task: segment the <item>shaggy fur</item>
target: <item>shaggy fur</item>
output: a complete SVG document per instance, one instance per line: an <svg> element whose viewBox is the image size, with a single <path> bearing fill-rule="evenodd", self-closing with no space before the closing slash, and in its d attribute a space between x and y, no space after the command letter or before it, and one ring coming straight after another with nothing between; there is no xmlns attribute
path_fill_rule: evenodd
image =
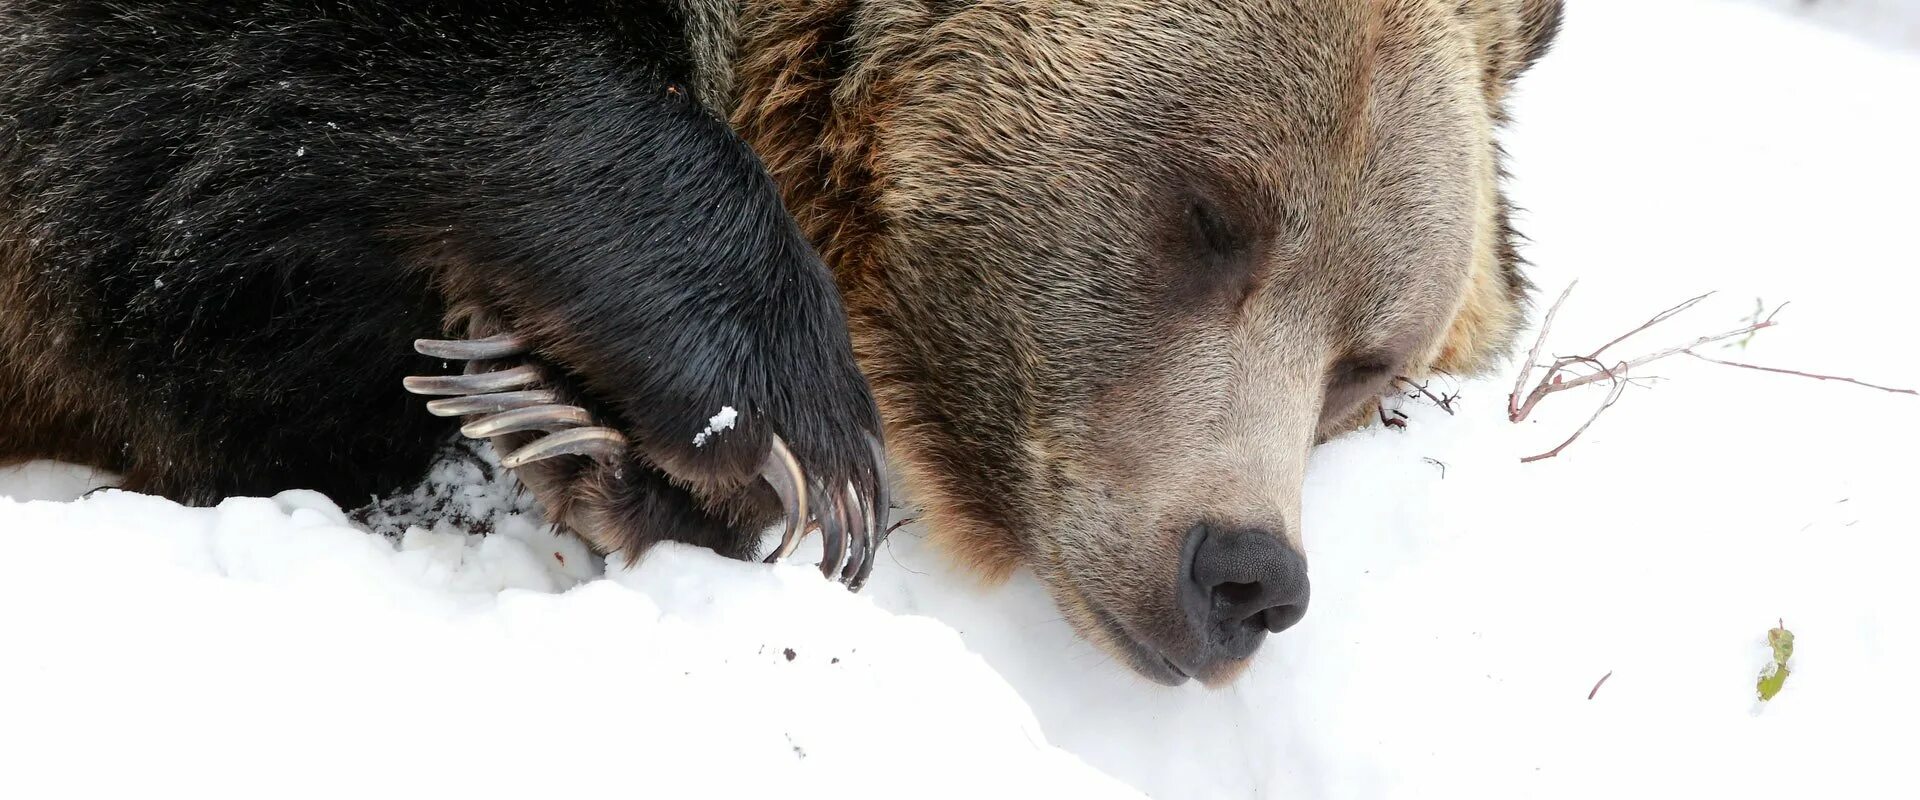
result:
<svg viewBox="0 0 1920 800"><path fill-rule="evenodd" d="M1545 50L1561 18L1558 0L1151 0L1108 3L752 0L738 35L733 120L785 189L788 205L835 271L849 306L856 352L877 393L896 457L937 536L989 579L1030 566L1080 631L1150 678L1178 682L1165 663L1214 684L1228 681L1244 662L1209 659L1178 604L1183 542L1198 525L1266 531L1300 547L1299 492L1309 447L1351 426L1395 374L1475 373L1508 349L1526 294L1501 193L1495 131L1508 85Z"/></svg>
<svg viewBox="0 0 1920 800"><path fill-rule="evenodd" d="M412 353L412 339L513 330L529 339L551 383L637 443L627 464L568 458L533 469L544 502L603 549L634 554L666 535L745 556L777 507L756 471L776 430L825 486L875 483L865 436L879 421L850 351L840 296L751 151L685 89L696 75L682 20L668 4L577 2L391 2L387 0L259 0L233 3L23 0L0 5L0 186L0 461L52 456L120 471L128 487L192 502L299 487L319 489L350 506L417 479L450 426L401 389L402 376L458 371ZM700 449L693 436L726 405L741 411L739 426Z"/></svg>
<svg viewBox="0 0 1920 800"><path fill-rule="evenodd" d="M0 377L26 394L0 405L0 456L59 456L126 470L136 486L192 499L305 484L352 496L417 471L439 429L395 388L402 373L424 371L404 343L442 328L529 330L565 385L648 445L623 471L529 475L570 521L652 532L598 544L637 546L671 528L732 553L769 498L742 488L749 453L776 427L824 474L860 476L852 439L875 420L846 345L873 386L896 463L948 548L989 578L1031 567L1081 633L1154 680L1228 682L1246 656L1224 657L1179 603L1195 530L1236 531L1301 547L1300 488L1310 447L1351 427L1394 374L1478 371L1507 350L1526 298L1501 190L1495 133L1508 85L1546 49L1560 21L1559 0L714 0L455 4L312 0L229 4L16 2L0 7L0 293ZM744 435L712 453L680 446L724 400L745 397L753 410ZM759 156L845 297L842 309L741 140Z"/></svg>

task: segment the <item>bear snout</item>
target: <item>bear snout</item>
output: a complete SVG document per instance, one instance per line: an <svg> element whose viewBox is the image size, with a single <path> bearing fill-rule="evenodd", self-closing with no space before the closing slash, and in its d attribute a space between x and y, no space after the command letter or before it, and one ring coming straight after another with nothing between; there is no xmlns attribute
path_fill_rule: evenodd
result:
<svg viewBox="0 0 1920 800"><path fill-rule="evenodd" d="M1267 634L1281 632L1302 620L1308 605L1310 588L1305 557L1276 532L1259 529L1226 527L1203 522L1189 528L1183 550L1179 602L1199 661L1188 671L1204 676L1222 663L1247 659L1257 650Z"/></svg>

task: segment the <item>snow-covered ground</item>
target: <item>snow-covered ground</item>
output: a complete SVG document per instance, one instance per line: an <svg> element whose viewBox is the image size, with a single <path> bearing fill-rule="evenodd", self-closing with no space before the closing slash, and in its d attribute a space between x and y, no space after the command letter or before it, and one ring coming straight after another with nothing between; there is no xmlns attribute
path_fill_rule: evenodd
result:
<svg viewBox="0 0 1920 800"><path fill-rule="evenodd" d="M788 796L1092 796L1125 792L1096 769L1156 797L1911 797L1920 653L1920 515L1914 512L1919 398L1678 358L1644 371L1667 380L1632 390L1562 457L1525 465L1584 421L1603 390L1558 394L1522 426L1505 421L1508 375L1464 384L1457 417L1409 400L1406 431L1370 430L1320 448L1305 497L1315 606L1302 625L1272 640L1246 678L1225 691L1150 686L1076 638L1030 578L988 591L949 571L911 527L895 537L866 595L850 596L801 567L759 568L676 547L606 577L579 546L512 519L490 538L414 530L397 550L307 492L196 509L112 491L71 503L0 501L0 798L194 791L205 796L375 795L722 796L765 790ZM1793 303L1745 348L1714 356L1920 387L1908 325L1919 289L1920 54L1880 48L1749 5L1693 0L1575 0L1562 43L1525 83L1508 144L1543 301L1579 278L1547 352L1582 352L1703 290L1721 294L1619 350L1629 356L1739 325L1758 299ZM102 482L83 470L41 465L0 475L0 494L68 500ZM1781 619L1798 635L1792 676L1770 704L1753 698L1770 628Z"/></svg>
<svg viewBox="0 0 1920 800"><path fill-rule="evenodd" d="M930 619L891 615L798 567L770 570L671 545L633 569L556 594L599 568L580 544L521 525L484 538L415 529L396 551L388 540L357 529L323 496L291 491L272 499L234 498L213 509L189 509L142 495L107 493L77 502L13 505L0 511L5 543L0 573L0 796L12 798L171 796L216 797L515 797L880 796L942 774L935 796L973 797L1041 790L1061 796L1124 796L1123 788L1046 743L1026 705L951 630ZM955 763L993 766L955 772Z"/></svg>
<svg viewBox="0 0 1920 800"><path fill-rule="evenodd" d="M1915 0L1747 0L1745 1L1800 15L1826 25L1851 32L1884 45L1920 49L1920 3Z"/></svg>

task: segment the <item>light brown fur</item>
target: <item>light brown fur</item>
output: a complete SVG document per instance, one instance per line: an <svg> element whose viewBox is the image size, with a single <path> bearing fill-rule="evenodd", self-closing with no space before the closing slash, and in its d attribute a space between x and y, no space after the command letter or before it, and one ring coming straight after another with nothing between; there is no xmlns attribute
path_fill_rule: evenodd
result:
<svg viewBox="0 0 1920 800"><path fill-rule="evenodd" d="M1300 548L1299 491L1310 446L1351 426L1393 374L1476 373L1504 353L1522 317L1525 285L1517 272L1494 137L1508 85L1544 48L1560 16L1555 0L1341 0L1107 3L748 0L731 70L733 121L783 185L789 207L837 273L851 314L856 351L879 397L895 459L937 538L961 561L993 581L1024 565L1035 570L1078 629L1136 667L1139 655L1119 638L1183 647L1169 589L1179 569L1180 537L1198 519L1271 529ZM1247 264L1197 280L1163 233L1184 203L1216 210L1243 235ZM1355 358L1383 368L1352 385L1337 376ZM1233 662L1196 676L1219 685L1245 665Z"/></svg>

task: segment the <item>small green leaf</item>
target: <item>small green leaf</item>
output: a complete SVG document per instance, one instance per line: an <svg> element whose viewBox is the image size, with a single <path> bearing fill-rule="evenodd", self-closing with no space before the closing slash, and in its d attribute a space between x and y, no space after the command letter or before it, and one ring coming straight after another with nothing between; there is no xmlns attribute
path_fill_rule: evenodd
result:
<svg viewBox="0 0 1920 800"><path fill-rule="evenodd" d="M1788 668L1778 663L1769 663L1762 672L1757 685L1758 696L1761 701L1770 701L1784 686L1786 680L1790 673Z"/></svg>
<svg viewBox="0 0 1920 800"><path fill-rule="evenodd" d="M1779 693L1790 673L1788 662L1792 656L1794 648L1794 633L1784 628L1783 620L1779 626L1768 631L1767 640L1772 652L1773 660L1764 667L1760 675L1757 685L1758 698L1762 701L1769 701Z"/></svg>

